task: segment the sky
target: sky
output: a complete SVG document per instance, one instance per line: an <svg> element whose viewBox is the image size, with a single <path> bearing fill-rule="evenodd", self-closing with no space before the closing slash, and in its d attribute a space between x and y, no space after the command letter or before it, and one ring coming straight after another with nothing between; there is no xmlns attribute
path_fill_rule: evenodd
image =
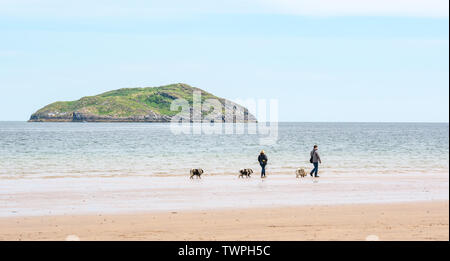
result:
<svg viewBox="0 0 450 261"><path fill-rule="evenodd" d="M52 102L73 100L119 88L155 86L183 82L231 100L262 99L278 99L279 121L323 122L449 122L449 0L313 0L238 0L216 1L211 0L115 1L0 0L0 121L26 121L34 111Z"/></svg>

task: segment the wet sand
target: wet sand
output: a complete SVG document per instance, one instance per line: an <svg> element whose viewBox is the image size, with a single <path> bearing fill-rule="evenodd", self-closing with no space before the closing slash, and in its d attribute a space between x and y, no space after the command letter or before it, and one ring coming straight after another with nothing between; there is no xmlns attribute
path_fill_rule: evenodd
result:
<svg viewBox="0 0 450 261"><path fill-rule="evenodd" d="M386 240L449 240L449 173L435 174L410 174L393 175L323 175L318 179L307 178L296 179L294 175L272 175L264 180L254 177L250 179L239 179L234 175L207 175L200 180L192 180L184 176L160 177L132 176L108 177L13 179L0 179L0 240L64 240L68 238L86 240L364 240L368 238Z"/></svg>
<svg viewBox="0 0 450 261"><path fill-rule="evenodd" d="M319 179L306 178L296 179L294 175L271 175L262 181L257 175L249 179L240 179L235 175L206 175L200 180L191 180L185 176L153 177L149 176L91 177L75 178L71 177L55 178L20 179L0 179L0 217L71 215L147 213L162 211L196 211L218 209L266 208L294 206L381 203L394 203L445 200L449 200L449 173L441 174L422 174L336 175L323 174Z"/></svg>
<svg viewBox="0 0 450 261"><path fill-rule="evenodd" d="M368 240L449 240L449 200L440 201L407 203L357 204L284 207L198 211L167 211L147 213L46 216L0 217L0 240Z"/></svg>

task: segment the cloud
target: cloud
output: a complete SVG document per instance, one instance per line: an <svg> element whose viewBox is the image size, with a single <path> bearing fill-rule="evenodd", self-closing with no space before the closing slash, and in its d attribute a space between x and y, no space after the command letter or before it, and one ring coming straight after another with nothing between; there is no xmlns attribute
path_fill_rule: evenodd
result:
<svg viewBox="0 0 450 261"><path fill-rule="evenodd" d="M21 52L10 50L0 50L0 57L6 58L11 57L15 57L19 55L20 53Z"/></svg>
<svg viewBox="0 0 450 261"><path fill-rule="evenodd" d="M310 16L407 16L430 17L448 17L449 13L449 0L315 0L311 1L305 0L264 0L265 4L274 8L274 12L279 12L289 14L294 14Z"/></svg>
<svg viewBox="0 0 450 261"><path fill-rule="evenodd" d="M193 0L187 1L183 0L147 1L142 0L114 1L98 0L94 1L82 0L75 1L71 0L62 1L56 0L0 0L0 15L9 17L30 18L37 18L89 17L93 18L98 17L130 17L142 19L149 19L153 17L174 17L186 15L211 14L281 14L311 16L402 16L425 17L448 17L449 0L443 0Z"/></svg>

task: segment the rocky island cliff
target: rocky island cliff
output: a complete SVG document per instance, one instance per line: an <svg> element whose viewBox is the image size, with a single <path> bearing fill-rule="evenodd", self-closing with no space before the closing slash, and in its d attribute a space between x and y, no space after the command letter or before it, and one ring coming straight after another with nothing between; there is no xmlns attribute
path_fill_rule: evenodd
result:
<svg viewBox="0 0 450 261"><path fill-rule="evenodd" d="M256 118L244 107L228 100L216 96L203 90L181 83L157 87L135 88L125 88L111 91L94 96L87 96L75 101L55 102L44 107L32 114L29 120L31 122L169 122L181 111L171 110L171 106L172 102L178 99L183 99L187 101L191 107L190 112L189 121L194 122L199 120L193 120L192 113L193 96L194 92L201 93L201 101L203 102L208 99L216 99L223 105L222 112L218 120L222 122L256 122ZM201 114L201 121L205 121L208 112L202 112ZM242 113L243 117L236 117L236 112Z"/></svg>

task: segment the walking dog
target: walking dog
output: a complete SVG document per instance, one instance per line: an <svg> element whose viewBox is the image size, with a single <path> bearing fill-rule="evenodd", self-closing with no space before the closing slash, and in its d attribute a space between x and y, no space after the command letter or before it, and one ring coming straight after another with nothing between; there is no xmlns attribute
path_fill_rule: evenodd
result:
<svg viewBox="0 0 450 261"><path fill-rule="evenodd" d="M302 177L302 178L306 176L307 175L304 169L302 168L300 168L296 170L296 178Z"/></svg>
<svg viewBox="0 0 450 261"><path fill-rule="evenodd" d="M242 169L238 172L241 174L237 177L242 178L244 177L242 176L247 176L245 177L250 178L252 173L253 173L253 170L251 169Z"/></svg>
<svg viewBox="0 0 450 261"><path fill-rule="evenodd" d="M193 179L194 176L198 177L196 178L201 178L201 176L204 172L203 169L191 169L190 172L190 179Z"/></svg>

